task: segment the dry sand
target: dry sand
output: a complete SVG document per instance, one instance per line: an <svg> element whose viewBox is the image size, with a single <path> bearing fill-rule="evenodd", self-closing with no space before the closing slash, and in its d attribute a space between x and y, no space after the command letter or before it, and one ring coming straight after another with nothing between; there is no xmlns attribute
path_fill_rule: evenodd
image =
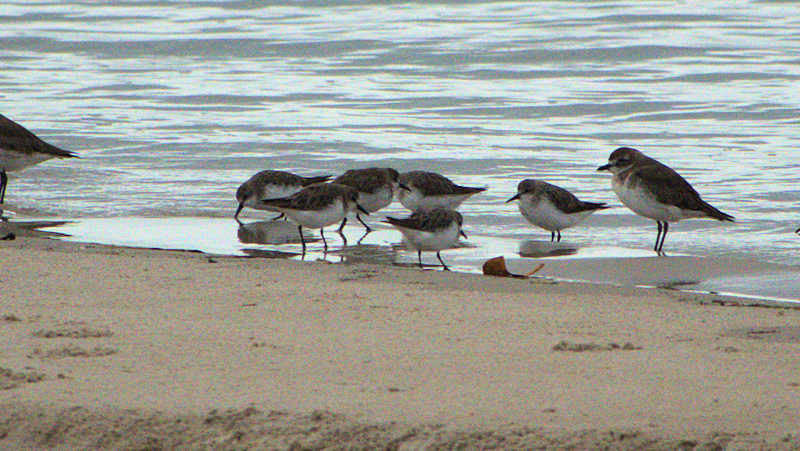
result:
<svg viewBox="0 0 800 451"><path fill-rule="evenodd" d="M0 242L0 405L0 449L441 449L599 449L800 449L800 309L750 305L754 301L665 290L501 278L384 266L341 265L268 259L211 257L202 254L83 245L25 236L19 231L17 240Z"/></svg>

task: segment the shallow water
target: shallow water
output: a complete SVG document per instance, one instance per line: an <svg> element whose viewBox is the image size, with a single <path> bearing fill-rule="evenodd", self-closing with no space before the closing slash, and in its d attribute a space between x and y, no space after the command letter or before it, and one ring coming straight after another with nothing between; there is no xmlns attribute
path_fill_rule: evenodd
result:
<svg viewBox="0 0 800 451"><path fill-rule="evenodd" d="M486 237L481 246L505 250L505 243L545 239L550 235L527 224L508 200L521 178L538 177L566 187L585 199L618 205L606 175L594 171L616 146L635 146L679 170L711 204L737 217L736 225L695 219L672 226L664 250L678 254L751 258L786 264L798 263L800 238L791 232L800 225L800 133L800 33L800 5L783 1L697 2L690 4L622 1L552 2L445 1L420 3L326 1L286 2L153 1L141 2L5 1L0 8L0 111L54 144L80 152L81 160L49 162L13 175L6 200L19 217L87 218L140 217L222 218L233 214L235 188L256 171L272 167L306 174L339 173L350 167L380 166L440 171L462 184L490 187L463 205L467 234ZM641 250L652 248L656 225L621 207L597 213L584 224L564 232L565 240L575 246ZM111 239L129 232L100 228ZM386 212L404 214L398 203ZM250 220L266 218L253 212Z"/></svg>
<svg viewBox="0 0 800 451"><path fill-rule="evenodd" d="M569 242L552 243L547 240L521 240L473 234L457 248L441 251L443 259L453 271L481 273L485 261L503 255L509 271L514 274L527 274L536 268L535 277L559 281L576 281L627 286L657 287L748 296L779 301L800 302L800 266L778 265L758 261L700 257L675 254L660 257L650 250L613 246L579 246ZM287 221L258 221L239 223L229 218L174 217L162 218L115 217L111 218L83 218L65 221L31 223L11 222L16 226L28 229L33 227L64 240L112 245L202 252L211 255L289 259L338 263L390 264L417 267L417 254L404 243L398 231L381 224L372 224L374 230L368 234L360 225L348 225L340 235L334 228L326 232L327 250L319 232L305 229L303 233L308 248L304 254L296 225ZM433 252L423 252L422 261L425 268L442 269Z"/></svg>

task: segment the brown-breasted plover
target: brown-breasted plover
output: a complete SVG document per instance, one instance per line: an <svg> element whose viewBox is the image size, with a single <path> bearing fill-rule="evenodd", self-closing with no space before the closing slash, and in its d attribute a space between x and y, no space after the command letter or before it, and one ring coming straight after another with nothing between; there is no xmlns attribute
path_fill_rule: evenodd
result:
<svg viewBox="0 0 800 451"><path fill-rule="evenodd" d="M403 206L412 211L422 208L442 207L449 209L457 209L462 202L471 196L487 189L482 187L467 187L457 185L447 178L437 173L422 171L411 171L400 174L399 181L404 187L399 189L397 195L399 200Z"/></svg>
<svg viewBox="0 0 800 451"><path fill-rule="evenodd" d="M358 191L358 202L368 213L373 213L391 204L395 194L400 186L398 170L390 168L380 168L374 167L362 169L351 169L333 180L333 182L353 187ZM368 233L372 230L361 218L357 211L356 218L365 228ZM345 225L347 218L342 221L339 231L341 231Z"/></svg>
<svg viewBox="0 0 800 451"><path fill-rule="evenodd" d="M234 217L238 222L238 217L244 206L259 210L275 211L279 210L262 202L263 199L282 198L288 197L309 185L328 181L333 176L329 175L310 177L304 177L288 172L276 170L264 170L254 175L246 181L237 189L236 198L238 205ZM281 218L281 214L274 219Z"/></svg>
<svg viewBox="0 0 800 451"><path fill-rule="evenodd" d="M328 247L323 232L324 227L340 222L350 211L359 211L368 215L369 213L358 204L358 194L357 190L349 186L331 183L321 183L307 186L300 191L288 197L273 199L263 199L262 202L268 206L275 207L290 219L297 223L302 245L303 253L305 253L306 246L302 231L303 227L319 229L326 252Z"/></svg>
<svg viewBox="0 0 800 451"><path fill-rule="evenodd" d="M0 114L0 204L4 203L4 198L8 181L7 172L19 170L55 157L66 158L74 158L78 156L73 152L61 149L44 141L19 124Z"/></svg>
<svg viewBox="0 0 800 451"><path fill-rule="evenodd" d="M576 225L598 210L609 208L605 203L586 202L580 200L570 192L562 188L540 180L530 179L525 179L518 184L518 193L506 201L507 203L519 199L519 209L522 215L532 224L551 232L551 242L556 239L560 242L562 230Z"/></svg>
<svg viewBox="0 0 800 451"><path fill-rule="evenodd" d="M387 217L385 221L395 227L403 234L410 246L417 250L419 266L423 267L421 259L421 251L436 251L436 255L444 270L450 270L441 258L440 251L446 249L456 247L459 241L459 236L468 237L462 230L463 218L461 214L455 210L438 207L429 208L424 207L414 211L408 218L401 218Z"/></svg>
<svg viewBox="0 0 800 451"><path fill-rule="evenodd" d="M658 232L654 250L661 254L665 238L668 232L670 222L676 222L683 219L708 217L722 221L734 221L733 216L724 213L704 201L693 187L675 171L667 166L633 148L622 147L613 151L609 158L609 163L598 168L598 171L609 170L613 175L611 182L612 188L622 203L639 215L655 220L658 226Z"/></svg>

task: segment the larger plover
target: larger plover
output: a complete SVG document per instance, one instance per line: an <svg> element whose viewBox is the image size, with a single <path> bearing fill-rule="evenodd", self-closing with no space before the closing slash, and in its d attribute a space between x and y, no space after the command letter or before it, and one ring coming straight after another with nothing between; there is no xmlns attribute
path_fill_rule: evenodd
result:
<svg viewBox="0 0 800 451"><path fill-rule="evenodd" d="M274 207L298 224L298 228L304 254L306 246L302 231L303 227L319 229L323 240L325 251L328 247L323 232L324 227L339 222L351 211L359 211L368 215L369 213L358 204L358 194L357 190L349 186L331 183L323 183L309 185L298 192L286 198L270 199L263 199L262 202L268 206Z"/></svg>
<svg viewBox="0 0 800 451"><path fill-rule="evenodd" d="M289 196L312 184L325 182L330 179L331 175L308 177L299 176L289 172L276 170L264 170L254 175L246 181L237 189L236 198L238 205L234 218L238 220L238 216L244 207L260 210L277 211L279 210L262 202L263 199L284 198Z"/></svg>
<svg viewBox="0 0 800 451"><path fill-rule="evenodd" d="M609 158L609 163L598 168L598 171L609 170L612 174L612 188L622 203L639 215L655 220L658 226L658 232L654 250L660 254L671 222L676 222L683 219L708 217L722 221L734 221L733 216L724 213L704 201L693 187L681 176L676 171L652 158L646 156L638 150L627 147L622 147L613 151Z"/></svg>
<svg viewBox="0 0 800 451"><path fill-rule="evenodd" d="M442 207L449 209L457 209L462 202L471 196L487 189L482 187L469 187L457 185L447 178L437 173L421 171L412 171L400 174L399 181L405 187L398 190L398 199L404 207L412 211L422 208Z"/></svg>
<svg viewBox="0 0 800 451"><path fill-rule="evenodd" d="M76 158L77 154L54 146L42 140L21 125L0 114L0 204L4 203L4 198L8 181L7 173L25 168L55 157L66 158Z"/></svg>
<svg viewBox="0 0 800 451"><path fill-rule="evenodd" d="M358 202L368 213L373 213L391 204L400 184L398 171L391 168L380 168L375 167L362 169L351 169L333 180L333 182L353 187L358 191ZM361 218L357 211L356 219L366 228L367 232L372 230ZM342 222L339 230L341 231L347 221L346 217Z"/></svg>
<svg viewBox="0 0 800 451"><path fill-rule="evenodd" d="M609 208L605 203L586 202L580 200L570 192L562 188L540 180L530 179L525 179L518 184L518 193L506 201L507 203L519 199L519 209L522 215L532 224L551 232L551 242L557 238L560 243L561 235L561 230L571 227L581 222L593 213L599 210Z"/></svg>
<svg viewBox="0 0 800 451"><path fill-rule="evenodd" d="M422 268L421 251L436 251L436 255L444 270L450 270L443 261L440 254L441 250L457 247L459 236L468 237L462 230L463 216L457 211L440 207L429 208L423 207L414 211L408 218L401 218L387 217L386 222L394 226L403 234L410 246L417 250L419 266Z"/></svg>

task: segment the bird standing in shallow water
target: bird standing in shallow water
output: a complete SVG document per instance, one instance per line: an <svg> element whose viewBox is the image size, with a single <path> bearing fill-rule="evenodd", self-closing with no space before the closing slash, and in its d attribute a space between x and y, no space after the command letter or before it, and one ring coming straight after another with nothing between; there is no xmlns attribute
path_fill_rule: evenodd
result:
<svg viewBox="0 0 800 451"><path fill-rule="evenodd" d="M0 204L4 204L4 198L8 182L7 172L19 170L55 157L66 158L74 158L79 157L73 152L61 149L42 140L24 127L0 114Z"/></svg>
<svg viewBox="0 0 800 451"><path fill-rule="evenodd" d="M394 226L401 232L412 247L417 250L419 267L423 267L421 257L421 251L436 251L436 255L444 270L450 270L443 261L440 254L441 250L457 247L459 236L468 237L462 230L463 220L462 215L456 211L440 207L433 208L423 208L419 209L406 218L387 217L386 222Z"/></svg>
<svg viewBox="0 0 800 451"><path fill-rule="evenodd" d="M406 187L399 182L399 173L395 169L389 168L350 169L332 181L336 183L353 187L358 191L358 202L368 213L373 213L391 204L395 194L400 187ZM373 231L361 218L357 211L356 218L365 228L367 232ZM346 216L338 230L341 232L347 221Z"/></svg>
<svg viewBox="0 0 800 451"><path fill-rule="evenodd" d="M593 213L599 210L609 208L605 203L584 202L565 189L540 180L526 179L519 183L517 194L506 201L507 203L519 199L519 208L522 215L531 223L546 230L551 231L551 242L555 240L557 232L557 242L561 241L561 230L571 227L581 222Z"/></svg>
<svg viewBox="0 0 800 451"><path fill-rule="evenodd" d="M669 223L689 218L700 218L707 217L723 221L734 221L733 216L724 213L704 201L693 187L681 176L676 171L633 148L621 147L611 153L608 164L598 167L598 171L609 170L612 174L612 188L622 203L639 215L655 220L658 226L658 232L654 250L661 255L665 238L669 229Z"/></svg>
<svg viewBox="0 0 800 451"><path fill-rule="evenodd" d="M475 194L485 191L487 188L477 187L468 187L457 185L447 178L437 173L421 171L412 171L400 174L399 181L403 186L398 190L398 199L402 205L413 212L420 208L426 208L441 207L449 209L456 209L468 198Z"/></svg>
<svg viewBox="0 0 800 451"><path fill-rule="evenodd" d="M289 197L274 199L263 199L262 202L268 206L274 207L298 224L298 230L301 240L303 253L305 253L306 245L302 230L303 227L320 229L320 233L324 244L324 248L326 252L328 247L323 231L324 227L339 222L351 211L360 211L366 214L370 214L358 204L358 193L353 187L332 183L324 183L310 185Z"/></svg>
<svg viewBox="0 0 800 451"><path fill-rule="evenodd" d="M309 185L328 181L332 177L328 175L309 177L303 177L289 172L274 170L264 170L254 175L246 181L237 189L236 196L238 207L233 217L238 221L238 217L244 206L259 210L280 211L263 203L262 199L281 198L288 197ZM282 214L274 219L279 219Z"/></svg>

